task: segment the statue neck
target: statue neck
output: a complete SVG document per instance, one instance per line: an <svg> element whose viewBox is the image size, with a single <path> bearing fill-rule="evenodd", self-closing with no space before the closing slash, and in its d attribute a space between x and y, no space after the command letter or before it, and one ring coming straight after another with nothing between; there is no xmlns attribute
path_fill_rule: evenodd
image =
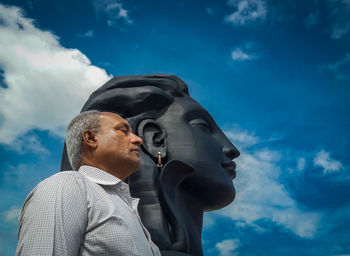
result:
<svg viewBox="0 0 350 256"><path fill-rule="evenodd" d="M201 235L203 219L203 207L190 190L192 182L187 179L194 171L192 168L179 161L174 161L165 165L161 173L152 161L146 157L142 157L141 160L142 171L139 172L129 177L130 190L132 195L141 198L139 208L143 210L140 213L143 223L149 230L155 243L159 246L163 255L203 255L202 250L202 246ZM162 207L155 207L161 203Z"/></svg>
<svg viewBox="0 0 350 256"><path fill-rule="evenodd" d="M192 167L181 161L172 160L165 165L160 176L160 182L162 194L162 198L165 202L164 203L168 209L168 220L171 227L172 241L171 250L176 251L182 251L190 254L191 255L203 255L202 248L201 234L202 228L204 208L202 203L204 198L196 198L196 191L193 191L193 179L191 179L196 172Z"/></svg>
<svg viewBox="0 0 350 256"><path fill-rule="evenodd" d="M188 235L188 247L190 255L203 255L202 248L202 242L201 237L203 221L203 215L204 211L198 201L190 195L184 191L180 189L176 198L176 204L179 210L180 216L176 216L177 219L181 219L184 223L185 231Z"/></svg>

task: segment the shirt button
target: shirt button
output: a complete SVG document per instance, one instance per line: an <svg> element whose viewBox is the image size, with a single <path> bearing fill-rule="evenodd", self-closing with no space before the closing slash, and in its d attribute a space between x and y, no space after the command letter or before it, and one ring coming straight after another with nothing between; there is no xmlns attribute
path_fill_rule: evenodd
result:
<svg viewBox="0 0 350 256"><path fill-rule="evenodd" d="M125 191L125 189L126 189L124 185L123 184L120 188L121 191Z"/></svg>

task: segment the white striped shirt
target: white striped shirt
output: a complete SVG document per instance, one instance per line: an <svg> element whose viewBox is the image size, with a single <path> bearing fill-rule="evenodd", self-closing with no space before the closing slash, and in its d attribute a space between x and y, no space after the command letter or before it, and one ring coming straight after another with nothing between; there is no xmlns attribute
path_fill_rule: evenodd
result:
<svg viewBox="0 0 350 256"><path fill-rule="evenodd" d="M159 249L152 241L149 233L142 223L137 211L138 199L131 198L128 185L114 176L102 170L89 166L83 166L77 171L67 171L58 173L39 183L36 187L28 196L24 203L19 219L19 229L16 255L149 255L160 255Z"/></svg>

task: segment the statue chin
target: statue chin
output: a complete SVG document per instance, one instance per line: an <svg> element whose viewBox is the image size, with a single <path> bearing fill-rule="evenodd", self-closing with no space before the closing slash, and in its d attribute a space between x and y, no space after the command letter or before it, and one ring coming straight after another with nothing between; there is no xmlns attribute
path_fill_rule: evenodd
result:
<svg viewBox="0 0 350 256"><path fill-rule="evenodd" d="M231 179L217 175L212 175L217 172L211 171L206 173L197 171L190 165L182 161L176 160L170 160L164 167L160 179L162 188L166 191L172 187L172 189L170 190L181 191L196 201L204 211L216 210L224 207L230 204L235 199L235 189Z"/></svg>
<svg viewBox="0 0 350 256"><path fill-rule="evenodd" d="M179 188L192 196L196 198L199 203L203 206L203 211L210 211L220 209L230 204L234 200L235 196L235 189L232 181L213 179L207 177L203 177L198 173L185 179Z"/></svg>

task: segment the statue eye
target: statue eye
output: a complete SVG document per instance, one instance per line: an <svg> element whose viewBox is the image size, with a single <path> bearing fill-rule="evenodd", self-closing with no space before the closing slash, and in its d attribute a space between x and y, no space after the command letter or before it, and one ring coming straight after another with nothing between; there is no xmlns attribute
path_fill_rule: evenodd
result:
<svg viewBox="0 0 350 256"><path fill-rule="evenodd" d="M198 127L204 130L209 132L210 130L208 123L205 120L201 119L194 119L189 122L192 126Z"/></svg>

